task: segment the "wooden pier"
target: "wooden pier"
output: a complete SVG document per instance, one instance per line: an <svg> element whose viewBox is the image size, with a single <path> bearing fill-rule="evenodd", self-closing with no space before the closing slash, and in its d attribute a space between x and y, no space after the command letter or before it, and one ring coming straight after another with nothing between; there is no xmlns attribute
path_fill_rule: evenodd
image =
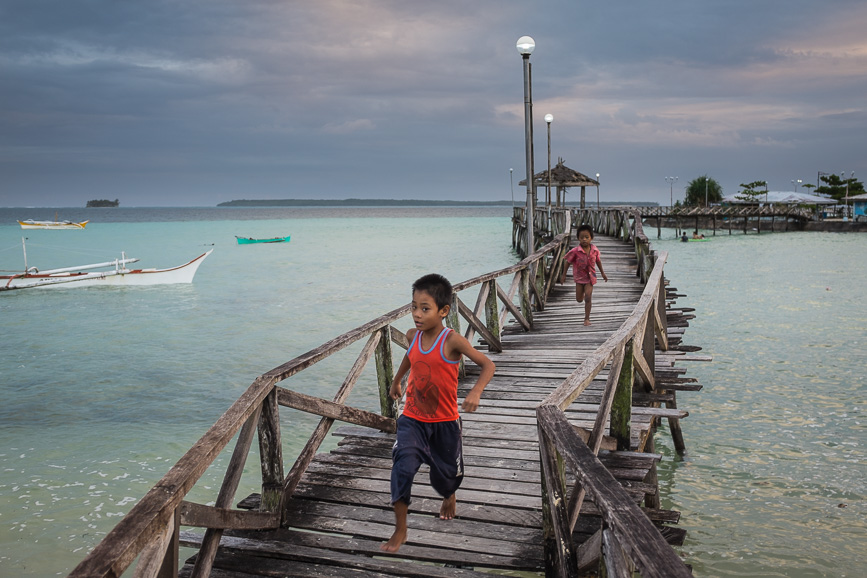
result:
<svg viewBox="0 0 867 578"><path fill-rule="evenodd" d="M638 207L634 209L645 223L655 225L658 239L661 235L661 227L675 228L678 234L686 230L711 229L715 236L718 229L731 235L733 231L742 231L744 235L754 231L758 234L777 231L803 230L808 223L816 217L814 211L802 207L790 205L759 205L742 205L699 207L686 206L682 207Z"/></svg>
<svg viewBox="0 0 867 578"><path fill-rule="evenodd" d="M478 344L498 366L477 412L463 415L465 477L458 494L457 519L438 520L441 498L428 486L425 466L417 476L410 508L408 542L393 556L378 550L394 528L388 487L397 408L386 396L394 365L407 345L397 322L408 324L409 306L392 311L260 376L204 436L74 570L70 576L119 576L135 562L135 576L206 576L247 578L254 576L482 576L502 570L568 576L601 571L610 576L630 576L634 568L644 576L690 576L689 569L670 545L683 543L676 512L660 509L652 433L664 418L679 451L685 447L678 422L689 414L678 406L677 393L702 387L683 375L682 362L708 360L681 342L690 312L675 307L676 290L666 285L663 272L666 255L651 251L636 214L622 211L599 211L583 215L599 232L594 241L600 248L610 282L597 285L593 301L593 326L583 327L583 305L575 302L573 282L557 283L566 250L574 241L566 214L566 231L514 266L459 283L448 324ZM278 384L354 342L364 346L331 400L310 397ZM283 472L280 405L322 416L304 449L287 474ZM207 467L237 434L235 449L213 507L186 501L185 497ZM345 405L345 400L370 359L376 364L381 415ZM247 454L258 431L263 491L233 503ZM460 398L474 381L476 367L468 362L459 386ZM331 452L316 451L328 434L342 438ZM185 563L179 560L179 545L197 548L199 553ZM461 299L470 293L476 296L472 309ZM204 528L205 532L180 530L183 525Z"/></svg>

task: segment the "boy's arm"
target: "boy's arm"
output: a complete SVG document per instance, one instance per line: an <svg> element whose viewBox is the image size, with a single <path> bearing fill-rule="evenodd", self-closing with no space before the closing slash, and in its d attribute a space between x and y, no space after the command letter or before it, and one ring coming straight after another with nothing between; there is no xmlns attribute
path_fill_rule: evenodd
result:
<svg viewBox="0 0 867 578"><path fill-rule="evenodd" d="M560 277L559 283L562 284L564 283L569 267L572 263L569 259L569 257L571 250L564 256L564 265L563 270Z"/></svg>
<svg viewBox="0 0 867 578"><path fill-rule="evenodd" d="M402 360L397 372L394 376L392 383L389 389L389 396L394 400L399 400L402 396L401 385L400 385L403 378L410 369L411 365L409 358L405 355ZM413 328L407 331L406 336L410 344L418 329Z"/></svg>
<svg viewBox="0 0 867 578"><path fill-rule="evenodd" d="M603 278L607 283L608 279L608 278L603 269L602 262L600 261L602 260L597 257L597 265L601 274Z"/></svg>
<svg viewBox="0 0 867 578"><path fill-rule="evenodd" d="M449 334L447 344L452 352L464 355L478 365L481 369L479 377L475 385L467 395L462 404L462 409L466 412L473 412L478 408L481 395L484 389L490 381L494 374L495 370L495 364L486 356L474 348L466 338L454 332Z"/></svg>
<svg viewBox="0 0 867 578"><path fill-rule="evenodd" d="M566 262L563 268L559 281L560 285L564 283L569 269L570 263Z"/></svg>

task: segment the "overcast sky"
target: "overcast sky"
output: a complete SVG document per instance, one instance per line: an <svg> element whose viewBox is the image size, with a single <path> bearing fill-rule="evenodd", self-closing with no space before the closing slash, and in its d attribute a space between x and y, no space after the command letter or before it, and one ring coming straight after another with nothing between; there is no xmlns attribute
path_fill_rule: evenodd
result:
<svg viewBox="0 0 867 578"><path fill-rule="evenodd" d="M590 176L600 172L602 200L669 202L668 176L677 176L675 200L691 179L707 174L733 194L744 181L768 180L771 190L792 190L792 179L815 184L818 171L867 173L867 4L861 0L627 0L612 2L469 0L410 1L360 0L154 0L135 2L111 0L4 0L0 5L0 206L83 206L88 199L120 199L122 206L209 206L232 199L331 198L400 198L510 200L509 168L514 168L514 198L526 198L517 182L525 177L522 63L514 43L524 34L536 39L532 60L537 172L546 166L545 113L552 113L552 157Z"/></svg>

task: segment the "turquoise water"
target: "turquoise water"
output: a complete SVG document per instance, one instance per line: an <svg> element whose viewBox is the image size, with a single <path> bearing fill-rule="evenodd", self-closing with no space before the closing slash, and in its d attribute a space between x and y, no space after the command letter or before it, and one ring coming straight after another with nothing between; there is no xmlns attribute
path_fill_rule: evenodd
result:
<svg viewBox="0 0 867 578"><path fill-rule="evenodd" d="M0 309L4 337L0 346L0 576L47 576L67 573L261 373L407 301L409 284L420 275L435 269L457 281L514 263L508 207L487 209L66 209L59 218L93 220L85 231L26 231L29 264L44 268L114 259L123 250L143 267L176 266L213 247L191 286L79 289L1 294ZM866 563L864 414L865 318L861 288L867 285L864 236L791 233L755 236L719 236L705 244L654 240L654 247L671 251L668 275L698 313L685 339L714 355L714 363L692 363L688 371L705 385L703 393L681 393L681 405L692 413L683 423L688 452L683 461L675 457L665 430L659 434L659 450L669 455L659 474L666 506L683 511L682 525L689 531L682 553L700 576L857 576ZM340 385L357 351L356 347L292 379L292 387L327 398ZM54 218L54 209L0 210L0 269L22 268L21 233L15 218ZM282 422L287 462L297 453L316 421L286 410ZM193 500L213 501L228 457L222 456L193 493ZM375 378L370 369L350 397L351 404L375 410ZM237 246L234 235L256 237L293 236L289 244ZM257 489L258 456L251 454L239 496Z"/></svg>
<svg viewBox="0 0 867 578"><path fill-rule="evenodd" d="M655 247L672 252L666 271L684 297L678 303L698 309L685 342L703 346L715 361L689 365L689 373L706 387L699 393L683 393L679 396L692 415L682 422L688 451L683 461L666 461L661 475L663 504L683 512L682 526L689 531L683 553L699 576L864 576L867 565L867 453L867 418L865 372L867 365L867 316L863 292L867 284L867 236L861 234L777 233L757 235L719 235L706 243L654 242ZM658 437L666 454L674 455L667 431Z"/></svg>

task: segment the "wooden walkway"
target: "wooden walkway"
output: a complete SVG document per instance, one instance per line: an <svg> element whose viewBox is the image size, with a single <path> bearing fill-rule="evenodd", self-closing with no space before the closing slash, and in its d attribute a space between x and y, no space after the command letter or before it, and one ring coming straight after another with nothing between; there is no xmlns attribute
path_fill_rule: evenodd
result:
<svg viewBox="0 0 867 578"><path fill-rule="evenodd" d="M225 530L211 573L213 577L288 576L488 576L475 570L486 569L544 573L540 456L535 408L628 318L642 293L633 245L598 235L594 241L600 250L609 282L600 281L593 295L592 327L583 327L583 305L575 302L572 280L554 287L543 311L533 313L534 332L526 333L518 323L509 322L502 334L503 353L488 353L498 367L495 376L486 389L478 412L463 415L465 475L458 497L457 519L443 522L437 518L441 500L428 484L425 466L416 478L410 510L408 542L393 557L378 550L394 529L389 493L392 435L357 426L342 426L334 432L342 438L334 451L316 454L288 504L288 527L264 531ZM668 418L675 429L687 412L676 408L675 391L701 389L674 367L674 361L691 357L677 346L690 315L668 305L669 352L656 351L656 389L651 394L636 386L633 396L631 451L601 451L600 460L662 531L669 543L681 544L684 533L675 527L680 514L659 509L655 465L661 456L653 453L652 432L659 419ZM606 368L565 412L572 424L592 431L607 375ZM596 504L585 500L572 534L577 545L597 535L602 523ZM203 540L200 533L180 532L181 544L198 548ZM460 385L461 398L474 381L476 368L470 363ZM242 509L259 509L258 493L239 503ZM192 574L192 559L180 571L181 577ZM601 447L616 448L607 438ZM668 299L675 299L675 290L668 288Z"/></svg>

